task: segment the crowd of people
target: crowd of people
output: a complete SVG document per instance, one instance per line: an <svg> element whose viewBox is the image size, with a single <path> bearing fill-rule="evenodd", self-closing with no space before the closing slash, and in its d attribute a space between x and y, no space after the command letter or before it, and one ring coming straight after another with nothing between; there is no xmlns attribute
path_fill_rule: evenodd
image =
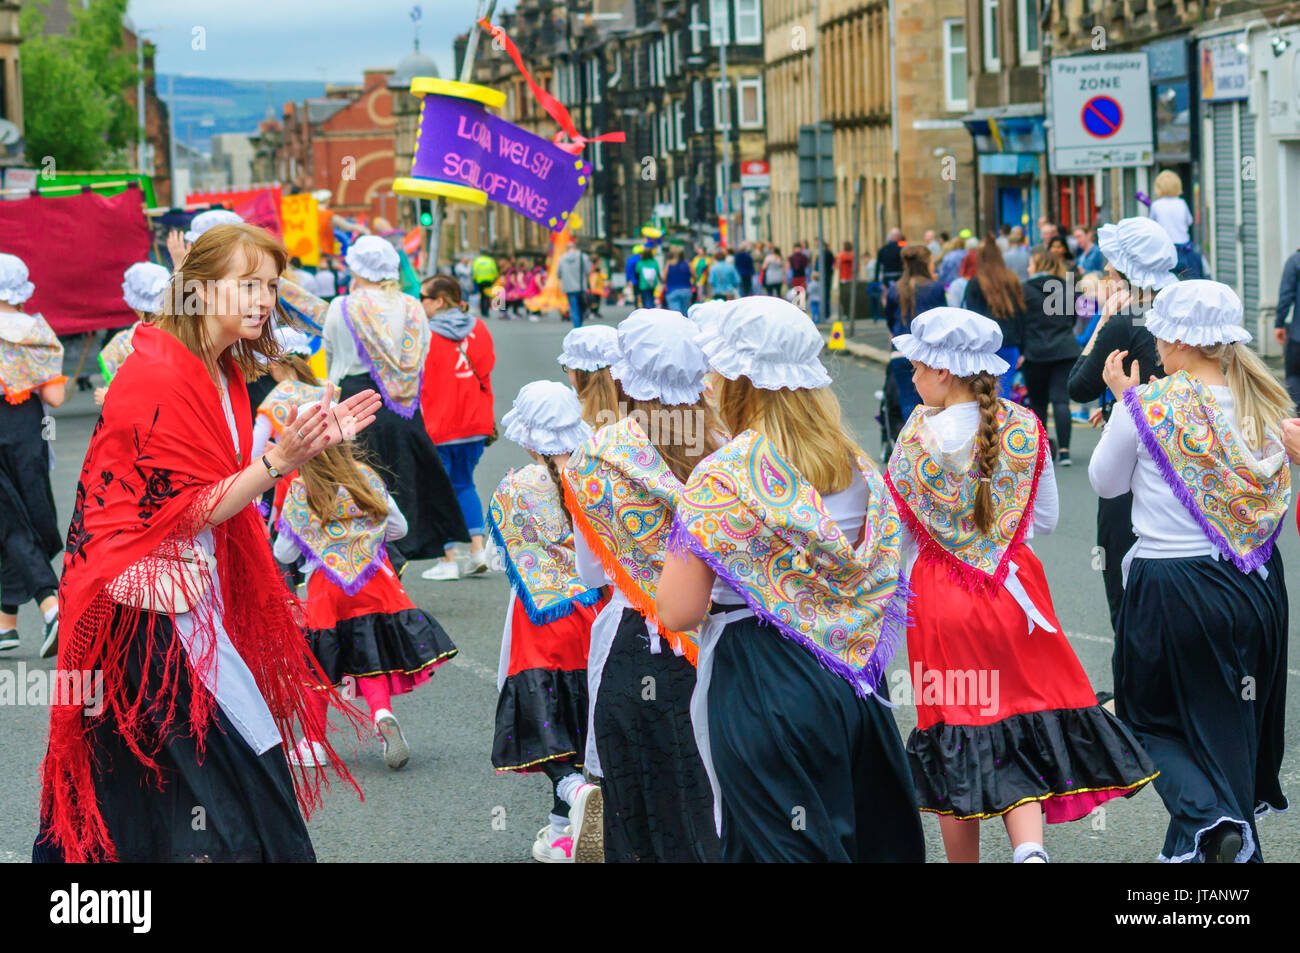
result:
<svg viewBox="0 0 1300 953"><path fill-rule="evenodd" d="M1249 347L1241 300L1225 284L1178 276L1180 252L1160 223L1136 217L1097 230L1103 277L1075 284L1068 269L1095 245L1045 232L1019 276L1016 233L946 250L941 237L876 255L893 337L891 375L911 405L883 460L872 460L845 426L811 314L781 293L839 265L835 255L754 247L660 261L646 248L629 270L641 305L615 327L575 321L557 357L557 377L522 386L498 429L493 413L494 342L465 285L491 300L499 268L433 276L405 294L402 257L390 239L365 235L346 250L347 290L318 297L270 234L237 221L199 223L176 249L173 271L140 263L124 275L123 297L140 319L104 349L105 385L66 535L55 512L41 418L63 398L62 348L45 320L21 310L33 290L22 261L0 255L0 527L0 650L15 646L18 607L36 602L60 670L103 672L103 711L52 704L34 860L314 860L304 816L319 803L326 772L355 785L336 739L375 737L392 771L412 757L392 699L418 689L457 651L451 635L404 590L405 564L426 559L432 581L488 571L494 549L508 581L490 762L500 772L542 772L552 784L551 806L531 850L536 861L923 861L922 812L936 815L949 861L978 861L981 820L1001 820L1017 864L1049 861L1044 826L1081 820L1108 801L1153 785L1170 815L1161 860L1222 862L1263 860L1257 820L1288 805L1281 789L1288 602L1277 536L1290 503L1290 461L1300 461L1300 427L1291 398ZM1069 644L1032 539L1052 533L1061 511L1054 468L1069 464L1069 399L1099 401L1106 430L1089 463L1115 639L1113 706L1095 691ZM473 472L498 430L533 462L503 476L485 509ZM917 725L903 741L885 683L886 668L904 644L913 675ZM571 247L560 282L591 273L584 251ZM1010 400L1019 369L1029 404ZM1082 329L1076 296L1094 304ZM61 578L48 567L62 547Z"/></svg>

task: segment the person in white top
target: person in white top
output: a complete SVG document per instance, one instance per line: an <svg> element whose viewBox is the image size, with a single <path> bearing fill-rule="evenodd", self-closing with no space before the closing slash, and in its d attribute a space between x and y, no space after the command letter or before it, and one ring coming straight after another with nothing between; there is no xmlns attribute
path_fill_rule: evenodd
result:
<svg viewBox="0 0 1300 953"><path fill-rule="evenodd" d="M1178 252L1178 264L1175 270L1179 280L1198 279L1203 276L1200 257L1191 238L1190 230L1194 223L1194 217L1182 196L1183 190L1181 179L1175 171L1166 169L1156 177L1154 188L1156 197L1150 206L1150 217L1165 229Z"/></svg>
<svg viewBox="0 0 1300 953"><path fill-rule="evenodd" d="M1113 352L1106 362L1106 384L1125 404L1113 414L1088 466L1091 483L1103 499L1133 492L1132 520L1137 542L1123 558L1124 590L1117 628L1114 664L1117 713L1133 730L1162 772L1155 785L1171 816L1160 860L1223 862L1262 860L1255 824L1260 815L1288 806L1279 781L1285 708L1288 601L1281 558L1275 546L1290 500L1290 474L1280 434L1282 421L1295 411L1287 393L1248 346L1241 301L1227 285L1194 279L1168 287L1157 296L1146 321L1169 377L1144 383L1122 369L1126 352Z"/></svg>
<svg viewBox="0 0 1300 953"><path fill-rule="evenodd" d="M893 338L894 347L912 362L914 382L923 401L900 433L885 475L904 523L903 564L914 596L907 642L918 725L906 743L921 810L937 814L949 862L976 862L979 855L979 819L1002 817L1018 862L1046 862L1042 825L1081 819L1110 798L1130 795L1152 779L1156 770L1126 728L1101 706L1056 617L1042 564L1027 541L1056 527L1058 503L1047 438L1039 419L1028 409L997 397L998 375L1006 371L999 323L970 311L944 307L919 314L907 334Z"/></svg>

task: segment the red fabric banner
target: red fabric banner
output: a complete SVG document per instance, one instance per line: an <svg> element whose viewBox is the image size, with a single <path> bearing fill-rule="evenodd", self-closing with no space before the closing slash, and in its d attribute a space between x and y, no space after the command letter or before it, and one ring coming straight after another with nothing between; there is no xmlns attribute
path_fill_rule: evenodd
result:
<svg viewBox="0 0 1300 953"><path fill-rule="evenodd" d="M30 313L40 312L58 334L70 334L129 325L137 319L122 297L123 274L127 267L148 258L152 240L139 187L133 187L113 196L85 192L62 197L42 196L0 203L0 251L16 255L26 263L36 292L23 308Z"/></svg>
<svg viewBox="0 0 1300 953"><path fill-rule="evenodd" d="M223 205L238 214L247 222L264 228L278 239L282 239L282 229L280 215L281 187L276 187L224 192L192 192L187 195L187 204L218 204Z"/></svg>

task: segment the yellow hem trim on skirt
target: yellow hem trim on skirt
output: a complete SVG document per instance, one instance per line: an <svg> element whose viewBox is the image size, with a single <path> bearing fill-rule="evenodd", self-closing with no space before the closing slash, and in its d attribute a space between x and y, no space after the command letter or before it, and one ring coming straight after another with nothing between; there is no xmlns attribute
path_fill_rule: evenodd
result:
<svg viewBox="0 0 1300 953"><path fill-rule="evenodd" d="M1049 794L1024 798L997 812L966 815L958 815L953 811L941 811L933 808L919 807L920 811L941 816L951 816L958 820L979 820L999 817L1018 807L1031 802L1039 802L1058 797L1067 797L1077 794L1111 791L1125 791L1134 790L1154 780L1161 772L1156 773L1130 785L1108 787L1082 788L1067 792L1054 792Z"/></svg>

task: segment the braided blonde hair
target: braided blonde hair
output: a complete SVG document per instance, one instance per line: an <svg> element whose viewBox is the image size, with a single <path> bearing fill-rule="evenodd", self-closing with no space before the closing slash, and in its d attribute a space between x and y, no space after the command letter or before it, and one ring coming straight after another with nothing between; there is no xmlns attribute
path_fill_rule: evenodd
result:
<svg viewBox="0 0 1300 953"><path fill-rule="evenodd" d="M992 490L992 477L998 462L1001 444L998 422L998 377L986 372L961 379L962 383L967 384L975 395L980 413L980 422L976 438L977 461L979 482L976 493L974 509L974 520L977 528L984 535L993 528L995 517Z"/></svg>

